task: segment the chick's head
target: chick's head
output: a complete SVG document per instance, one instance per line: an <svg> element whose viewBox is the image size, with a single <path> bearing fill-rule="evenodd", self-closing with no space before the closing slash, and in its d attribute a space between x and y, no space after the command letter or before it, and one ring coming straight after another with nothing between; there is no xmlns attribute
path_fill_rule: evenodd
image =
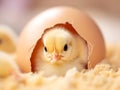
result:
<svg viewBox="0 0 120 90"><path fill-rule="evenodd" d="M43 50L46 59L45 60L51 63L57 63L66 62L71 60L76 56L73 56L73 52L75 51L73 51L75 46L75 42L74 38L69 32L64 29L66 28L63 28L59 27L61 28L56 27L58 28L53 28L53 29L48 31L43 37L44 51Z"/></svg>

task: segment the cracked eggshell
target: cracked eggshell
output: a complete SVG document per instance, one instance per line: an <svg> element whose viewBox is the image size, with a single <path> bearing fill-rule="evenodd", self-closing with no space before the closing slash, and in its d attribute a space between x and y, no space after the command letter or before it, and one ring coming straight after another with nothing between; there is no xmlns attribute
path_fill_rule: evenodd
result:
<svg viewBox="0 0 120 90"><path fill-rule="evenodd" d="M16 49L18 36L17 35L12 28L6 25L2 24L0 24L0 51L4 52L8 54L12 54L16 53Z"/></svg>
<svg viewBox="0 0 120 90"><path fill-rule="evenodd" d="M89 46L89 53L88 64L88 68L92 68L105 57L105 45L104 40L99 28L98 27L94 21L86 14L77 9L70 7L55 7L50 9L49 9L41 13L34 18L26 25L21 34L19 40L17 52L17 61L16 61L20 68L23 72L30 72L31 70L31 60L30 62L31 57L33 54L33 50L34 50L36 45L38 41L41 37L45 29L53 26L59 23L64 23L69 22L74 27L78 34L86 40Z"/></svg>

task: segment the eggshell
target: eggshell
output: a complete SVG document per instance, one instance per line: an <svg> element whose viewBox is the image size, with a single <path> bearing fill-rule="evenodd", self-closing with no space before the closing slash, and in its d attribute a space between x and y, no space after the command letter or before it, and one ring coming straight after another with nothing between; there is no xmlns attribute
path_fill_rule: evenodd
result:
<svg viewBox="0 0 120 90"><path fill-rule="evenodd" d="M16 53L17 39L18 36L17 35L12 28L6 25L0 24L0 41L4 42L2 43L0 43L0 51L2 51L9 54L13 54Z"/></svg>
<svg viewBox="0 0 120 90"><path fill-rule="evenodd" d="M23 30L23 31L20 36L18 45L17 54L17 62L23 72L30 72L31 70L31 63L30 58L31 60L32 53L35 47L37 42L41 37L45 29L53 26L59 23L64 23L69 22L74 27L78 34L84 38L87 42L89 46L89 55L88 64L88 68L92 68L105 57L105 45L104 40L99 28L98 27L94 21L86 14L75 8L69 7L56 7L49 9L41 13L30 21L25 27Z"/></svg>

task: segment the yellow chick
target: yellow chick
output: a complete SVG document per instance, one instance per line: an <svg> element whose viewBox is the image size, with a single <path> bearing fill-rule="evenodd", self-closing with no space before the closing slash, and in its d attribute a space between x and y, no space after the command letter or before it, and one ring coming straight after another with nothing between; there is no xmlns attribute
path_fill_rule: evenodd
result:
<svg viewBox="0 0 120 90"><path fill-rule="evenodd" d="M12 58L12 57L4 52L1 52L0 50L0 77L4 77L8 76L12 74L14 74L14 75L19 77L20 73L20 71L17 65Z"/></svg>
<svg viewBox="0 0 120 90"><path fill-rule="evenodd" d="M45 76L49 76L53 75L64 76L68 70L74 68L74 67L78 69L79 71L86 68L87 64L88 56L88 48L87 43L84 39L77 35L72 34L71 32L67 30L69 28L64 27L58 26L51 28L47 31L45 33L42 38L42 40L43 46L39 48L38 53L36 56L35 66L36 66L34 71L40 72L38 71L43 71Z"/></svg>
<svg viewBox="0 0 120 90"><path fill-rule="evenodd" d="M9 75L13 74L17 76L21 75L20 74L20 69L19 71L18 67L15 62L16 54L15 56L16 48L16 44L17 36L15 32L9 27L5 25L0 25L0 77L5 77Z"/></svg>

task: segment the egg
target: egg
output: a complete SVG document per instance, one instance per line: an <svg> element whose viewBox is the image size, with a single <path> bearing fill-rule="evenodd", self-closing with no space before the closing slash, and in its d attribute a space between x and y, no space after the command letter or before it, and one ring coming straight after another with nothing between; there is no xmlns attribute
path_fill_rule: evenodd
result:
<svg viewBox="0 0 120 90"><path fill-rule="evenodd" d="M17 40L17 35L12 28L6 25L2 25L1 23L0 28L0 51L2 51L9 54L14 54L16 52Z"/></svg>
<svg viewBox="0 0 120 90"><path fill-rule="evenodd" d="M88 53L89 53L87 66L88 68L89 69L94 68L96 64L98 64L103 58L104 60L105 54L105 44L104 39L100 30L96 24L87 14L83 12L78 9L71 7L54 7L47 10L46 10L39 14L35 17L29 22L28 23L23 29L23 30L20 35L17 50L17 59L16 61L19 66L21 70L21 71L26 72L31 72L33 67L31 57L36 53L32 52L34 51L38 41L40 40L46 29L51 27L57 24L62 23L64 23L63 24L67 22L71 24L75 29L78 34L84 39L87 41L89 50Z"/></svg>

